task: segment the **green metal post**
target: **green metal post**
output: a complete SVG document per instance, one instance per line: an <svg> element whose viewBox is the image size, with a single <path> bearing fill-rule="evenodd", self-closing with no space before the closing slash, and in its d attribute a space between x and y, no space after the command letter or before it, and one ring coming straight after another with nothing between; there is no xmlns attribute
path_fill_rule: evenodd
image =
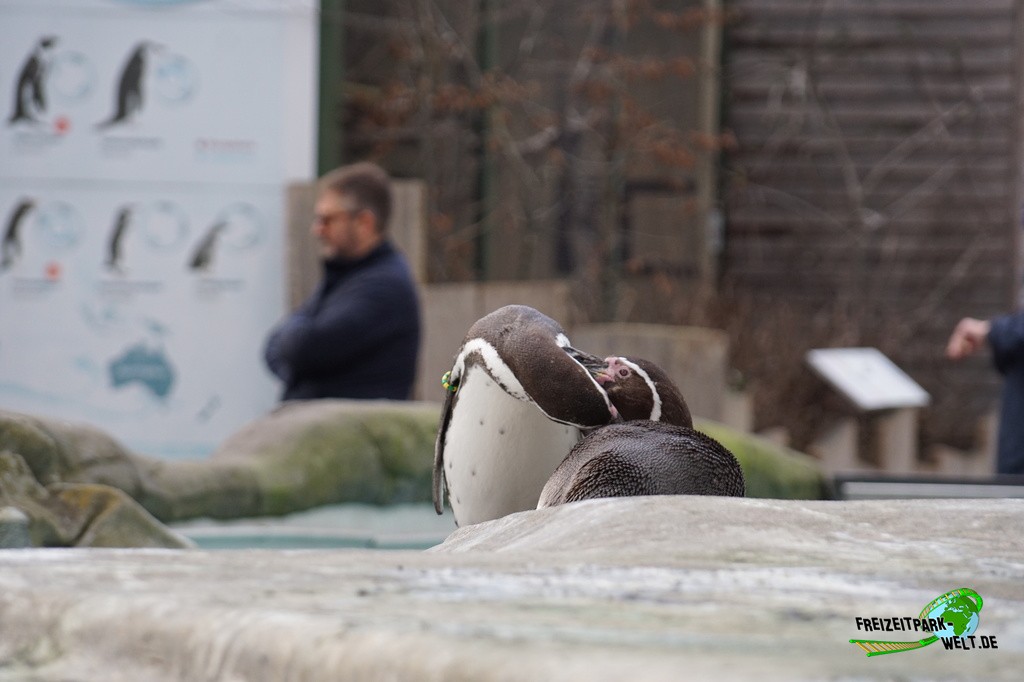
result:
<svg viewBox="0 0 1024 682"><path fill-rule="evenodd" d="M318 121L318 157L317 162L318 176L344 163L342 116L344 101L344 75L345 71L344 54L344 0L320 0L319 94Z"/></svg>
<svg viewBox="0 0 1024 682"><path fill-rule="evenodd" d="M477 186L476 191L478 204L477 221L479 231L476 239L475 264L476 278L482 282L490 278L490 235L493 225L495 171L489 148L492 111L488 108L478 112L475 126L479 145L477 157ZM497 64L496 48L497 44L492 0L479 0L478 8L477 59L481 75L486 76Z"/></svg>

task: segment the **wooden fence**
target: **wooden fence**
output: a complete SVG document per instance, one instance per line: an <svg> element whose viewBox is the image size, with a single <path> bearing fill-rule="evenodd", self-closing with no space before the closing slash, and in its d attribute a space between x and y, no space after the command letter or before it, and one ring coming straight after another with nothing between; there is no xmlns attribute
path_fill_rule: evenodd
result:
<svg viewBox="0 0 1024 682"><path fill-rule="evenodd" d="M821 311L842 308L850 317L849 338L882 348L933 394L934 404L924 419L925 438L965 443L973 434L977 416L991 409L997 395L995 374L984 356L956 366L943 359L944 344L957 319L966 315L985 317L1016 308L1021 284L1021 41L1021 2L1014 0L978 0L974 2L896 0L791 2L784 0L736 0L727 4L734 18L726 34L725 127L735 134L738 146L726 163L724 282L733 289L804 312L808 322ZM800 329L793 329L792 343L804 343Z"/></svg>

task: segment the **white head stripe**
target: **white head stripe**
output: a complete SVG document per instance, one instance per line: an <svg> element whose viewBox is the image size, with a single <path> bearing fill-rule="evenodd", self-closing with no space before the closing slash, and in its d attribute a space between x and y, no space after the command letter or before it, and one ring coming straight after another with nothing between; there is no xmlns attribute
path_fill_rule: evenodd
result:
<svg viewBox="0 0 1024 682"><path fill-rule="evenodd" d="M489 373L502 387L512 397L529 402L533 402L510 368L506 365L493 345L481 338L473 338L466 342L456 360L452 374L453 378L461 377L463 371L466 357L473 352L479 353Z"/></svg>
<svg viewBox="0 0 1024 682"><path fill-rule="evenodd" d="M652 421L659 421L661 416L661 401L660 396L654 382L646 371L645 371L635 363L630 361L623 357L618 359L629 367L641 377L647 384L651 392L653 406L649 418Z"/></svg>
<svg viewBox="0 0 1024 682"><path fill-rule="evenodd" d="M563 333L558 333L555 338L556 344L561 348L567 347L571 345L569 340L567 336Z"/></svg>

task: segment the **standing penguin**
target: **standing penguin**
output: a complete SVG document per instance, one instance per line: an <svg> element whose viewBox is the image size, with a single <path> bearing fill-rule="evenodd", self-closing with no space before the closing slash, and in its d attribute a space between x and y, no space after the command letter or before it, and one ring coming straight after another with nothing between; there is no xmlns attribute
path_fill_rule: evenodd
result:
<svg viewBox="0 0 1024 682"><path fill-rule="evenodd" d="M45 87L45 80L50 64L51 57L50 53L53 46L57 41L57 37L48 36L41 38L21 68L15 87L14 98L14 107L9 120L11 124L21 121L38 122L37 114L42 113L46 110Z"/></svg>
<svg viewBox="0 0 1024 682"><path fill-rule="evenodd" d="M129 226L131 221L132 209L131 205L125 205L119 211L108 242L108 250L107 259L105 264L108 270L118 273L123 271L122 264L124 248L123 243Z"/></svg>
<svg viewBox="0 0 1024 682"><path fill-rule="evenodd" d="M605 370L596 372L596 376L625 422L611 424L592 432L575 445L544 486L538 504L539 508L592 498L646 495L681 494L744 496L745 484L742 469L732 453L714 439L692 428L692 418L681 394L662 369L646 360L610 356Z"/></svg>
<svg viewBox="0 0 1024 682"><path fill-rule="evenodd" d="M435 510L441 514L445 486L457 525L477 523L535 507L546 480L586 430L605 425L617 416L604 391L585 364L585 356L571 348L562 328L555 321L531 307L518 305L502 307L477 321L469 331L443 384L448 391L442 410L436 443L433 481Z"/></svg>
<svg viewBox="0 0 1024 682"><path fill-rule="evenodd" d="M32 198L25 198L18 203L8 220L0 245L0 272L12 266L21 255L22 251L21 232L21 227L26 215L37 205Z"/></svg>
<svg viewBox="0 0 1024 682"><path fill-rule="evenodd" d="M105 128L115 124L126 122L129 118L140 111L144 103L143 92L143 80L145 72L147 53L160 47L150 41L142 41L135 46L124 65L119 76L115 102L115 110L109 119L97 124L97 128Z"/></svg>

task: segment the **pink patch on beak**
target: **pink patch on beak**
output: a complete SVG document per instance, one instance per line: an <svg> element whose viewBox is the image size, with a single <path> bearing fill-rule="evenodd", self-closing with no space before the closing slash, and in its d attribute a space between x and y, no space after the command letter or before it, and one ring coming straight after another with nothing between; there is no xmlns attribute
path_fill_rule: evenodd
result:
<svg viewBox="0 0 1024 682"><path fill-rule="evenodd" d="M606 368L596 377L598 381L602 386L606 383L613 383L617 380L617 376L620 370L626 368L617 356L610 356L604 359L607 364Z"/></svg>
<svg viewBox="0 0 1024 682"><path fill-rule="evenodd" d="M617 356L610 356L603 359L606 363L606 367L592 375L598 384L602 386L609 383L614 383L615 379L615 371L618 364Z"/></svg>

